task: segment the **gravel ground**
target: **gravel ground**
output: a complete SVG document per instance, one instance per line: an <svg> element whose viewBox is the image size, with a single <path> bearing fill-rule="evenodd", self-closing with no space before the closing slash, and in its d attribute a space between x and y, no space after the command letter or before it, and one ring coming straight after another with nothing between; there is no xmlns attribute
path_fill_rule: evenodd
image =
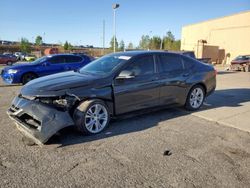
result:
<svg viewBox="0 0 250 188"><path fill-rule="evenodd" d="M83 136L72 128L63 129L58 135L51 138L47 144L42 147L36 146L28 146L23 142L21 133L16 130L13 123L5 113L14 95L18 93L19 86L0 87L0 187L124 187L249 187L250 183L250 133L233 128L224 126L192 115L180 109L167 109L127 119L114 120L106 131L96 136Z"/></svg>

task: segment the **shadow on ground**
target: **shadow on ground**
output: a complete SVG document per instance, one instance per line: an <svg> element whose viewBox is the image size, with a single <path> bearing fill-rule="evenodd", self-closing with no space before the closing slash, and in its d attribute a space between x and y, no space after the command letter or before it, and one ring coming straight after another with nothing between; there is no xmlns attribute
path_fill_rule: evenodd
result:
<svg viewBox="0 0 250 188"><path fill-rule="evenodd" d="M232 74L238 73L240 71L218 71L217 74L219 75Z"/></svg>
<svg viewBox="0 0 250 188"><path fill-rule="evenodd" d="M167 109L156 109L148 111L135 114L131 114L124 116L122 116L117 119L112 121L107 129L103 132L97 135L85 136L78 132L75 128L71 127L66 128L60 131L58 135L52 137L46 144L59 144L60 147L94 141L97 140L130 133L134 132L143 131L151 128L158 125L160 122L179 117L191 114L191 112L183 110L183 108L169 108ZM216 90L215 93L210 96L206 99L205 104L200 110L201 111L223 107L238 107L244 105L242 103L250 101L250 89L229 89L225 90Z"/></svg>

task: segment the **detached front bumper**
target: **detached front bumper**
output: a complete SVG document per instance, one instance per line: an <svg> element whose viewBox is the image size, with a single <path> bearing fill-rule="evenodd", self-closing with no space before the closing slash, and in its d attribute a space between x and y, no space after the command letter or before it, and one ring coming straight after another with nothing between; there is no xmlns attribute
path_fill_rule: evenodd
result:
<svg viewBox="0 0 250 188"><path fill-rule="evenodd" d="M13 101L11 106L7 112L10 118L14 120L17 124L17 128L26 136L32 139L36 144L42 144L46 142L49 138L61 129L70 126L75 125L71 117L67 111L60 111L54 108L35 100L30 100L23 98L19 97L15 97Z"/></svg>

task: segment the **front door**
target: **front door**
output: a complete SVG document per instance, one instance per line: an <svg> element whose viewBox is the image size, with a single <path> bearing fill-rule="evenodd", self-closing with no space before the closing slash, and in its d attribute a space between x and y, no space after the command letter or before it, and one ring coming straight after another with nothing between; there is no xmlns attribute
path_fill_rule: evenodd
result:
<svg viewBox="0 0 250 188"><path fill-rule="evenodd" d="M150 107L159 105L159 90L158 75L155 68L155 63L153 55L149 55L140 57L132 62L125 68L120 71L128 71L133 73L133 78L127 78L120 80L114 80L114 90L115 106L116 114L120 114Z"/></svg>

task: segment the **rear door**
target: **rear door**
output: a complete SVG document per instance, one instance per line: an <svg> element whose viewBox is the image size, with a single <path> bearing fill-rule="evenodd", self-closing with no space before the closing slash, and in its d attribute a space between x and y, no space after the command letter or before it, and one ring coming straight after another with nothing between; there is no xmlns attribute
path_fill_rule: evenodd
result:
<svg viewBox="0 0 250 188"><path fill-rule="evenodd" d="M115 108L117 114L120 114L132 111L146 108L159 105L159 90L158 75L156 72L156 68L154 59L155 59L153 55L149 55L140 57L132 62L125 68L120 71L131 71L135 74L133 78L128 78L121 80L114 80L113 89L114 87Z"/></svg>
<svg viewBox="0 0 250 188"><path fill-rule="evenodd" d="M168 104L172 104L179 103L182 101L182 96L184 96L185 86L185 81L189 75L189 74L184 72L184 66L182 61L182 57L178 54L169 54L165 53L167 54L159 54L157 60L158 58L159 72L159 79L161 83L160 92L160 104L164 105Z"/></svg>

